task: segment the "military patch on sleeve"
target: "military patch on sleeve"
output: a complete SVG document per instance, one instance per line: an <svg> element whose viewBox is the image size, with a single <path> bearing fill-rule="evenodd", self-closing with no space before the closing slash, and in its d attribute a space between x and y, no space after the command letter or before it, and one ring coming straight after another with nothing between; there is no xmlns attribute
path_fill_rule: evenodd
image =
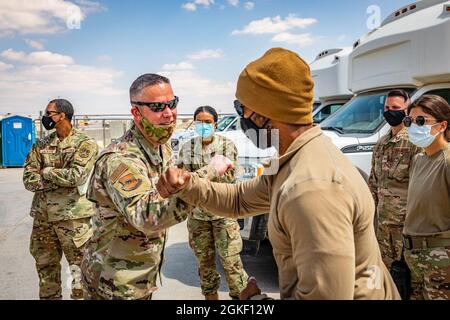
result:
<svg viewBox="0 0 450 320"><path fill-rule="evenodd" d="M123 176L118 180L121 185L121 189L124 191L128 192L133 191L139 188L142 184L142 179L137 178L131 173L130 173Z"/></svg>
<svg viewBox="0 0 450 320"><path fill-rule="evenodd" d="M78 164L84 166L88 163L91 158L95 155L96 151L95 147L91 144L85 142L80 145L78 150L76 151L74 161Z"/></svg>
<svg viewBox="0 0 450 320"><path fill-rule="evenodd" d="M89 158L90 154L91 154L91 150L86 147L84 147L79 150L79 156L82 158Z"/></svg>
<svg viewBox="0 0 450 320"><path fill-rule="evenodd" d="M152 191L151 182L147 176L143 174L137 169L131 166L127 166L126 164L121 164L113 173L114 176L112 176L108 179L113 183L114 190L115 188L123 198L130 198L143 193ZM115 180L115 182L111 181Z"/></svg>

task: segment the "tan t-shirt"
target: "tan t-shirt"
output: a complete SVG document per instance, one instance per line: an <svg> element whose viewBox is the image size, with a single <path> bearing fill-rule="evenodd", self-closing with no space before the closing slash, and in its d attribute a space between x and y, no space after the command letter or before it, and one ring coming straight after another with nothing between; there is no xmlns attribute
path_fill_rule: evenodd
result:
<svg viewBox="0 0 450 320"><path fill-rule="evenodd" d="M447 144L443 150L431 156L421 153L414 158L410 175L410 182L408 191L407 212L404 230L405 235L418 236L435 235L450 231L450 144Z"/></svg>

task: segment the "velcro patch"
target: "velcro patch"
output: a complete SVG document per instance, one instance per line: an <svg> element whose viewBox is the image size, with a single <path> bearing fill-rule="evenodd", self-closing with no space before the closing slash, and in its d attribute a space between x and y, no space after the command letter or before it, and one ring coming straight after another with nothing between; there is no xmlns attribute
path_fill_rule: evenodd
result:
<svg viewBox="0 0 450 320"><path fill-rule="evenodd" d="M84 147L80 149L79 152L78 151L80 157L84 159L89 158L91 154L91 150L88 148Z"/></svg>
<svg viewBox="0 0 450 320"><path fill-rule="evenodd" d="M110 180L113 185L128 168L128 166L122 163L114 170L115 171L111 174L110 179Z"/></svg>
<svg viewBox="0 0 450 320"><path fill-rule="evenodd" d="M72 147L68 148L67 148L63 150L62 151L63 154L68 153L72 153L76 151L76 148Z"/></svg>
<svg viewBox="0 0 450 320"><path fill-rule="evenodd" d="M43 149L39 151L41 155L42 154L54 154L56 153L56 149L45 148L47 149Z"/></svg>

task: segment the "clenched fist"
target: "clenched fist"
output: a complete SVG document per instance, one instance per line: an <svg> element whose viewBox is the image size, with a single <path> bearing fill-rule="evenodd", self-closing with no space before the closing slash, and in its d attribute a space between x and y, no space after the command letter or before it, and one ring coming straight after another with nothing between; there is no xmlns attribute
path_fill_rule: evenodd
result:
<svg viewBox="0 0 450 320"><path fill-rule="evenodd" d="M176 168L169 168L166 172L161 175L159 180L156 186L157 190L161 197L166 198L170 197L170 196L179 192L185 188L188 183L190 179L190 173L184 170Z"/></svg>
<svg viewBox="0 0 450 320"><path fill-rule="evenodd" d="M210 163L209 164L209 165L214 167L218 173L219 176L221 177L229 170L235 167L232 161L226 157L222 155L217 155L212 158Z"/></svg>

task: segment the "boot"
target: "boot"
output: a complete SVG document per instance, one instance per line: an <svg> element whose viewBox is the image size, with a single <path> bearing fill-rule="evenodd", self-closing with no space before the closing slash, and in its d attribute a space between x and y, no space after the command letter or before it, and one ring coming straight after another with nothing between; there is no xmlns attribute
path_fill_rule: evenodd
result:
<svg viewBox="0 0 450 320"><path fill-rule="evenodd" d="M205 296L205 300L219 300L219 297L217 293L213 294L206 294Z"/></svg>

